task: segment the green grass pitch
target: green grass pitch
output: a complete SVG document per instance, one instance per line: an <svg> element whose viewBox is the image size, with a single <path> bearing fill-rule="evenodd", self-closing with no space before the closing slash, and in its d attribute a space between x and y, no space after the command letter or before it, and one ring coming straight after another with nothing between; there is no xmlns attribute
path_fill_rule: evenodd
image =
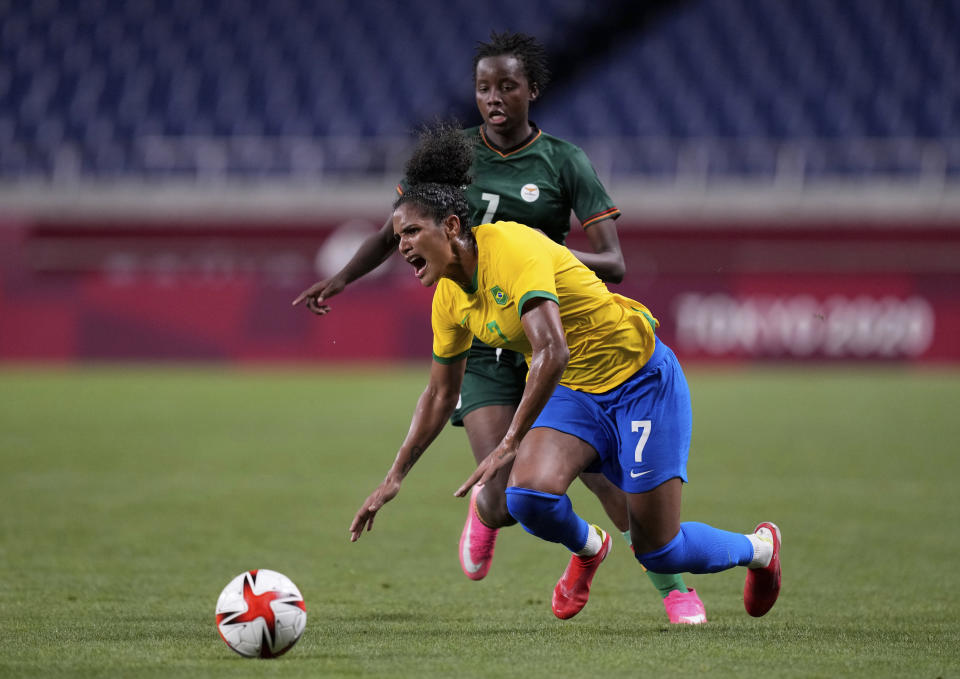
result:
<svg viewBox="0 0 960 679"><path fill-rule="evenodd" d="M517 528L502 531L492 571L485 581L472 583L461 575L455 551L467 504L451 494L472 468L463 431L448 428L415 468L397 499L379 514L374 531L351 545L347 529L355 510L382 477L407 429L412 407L426 380L426 366L377 370L249 369L145 366L38 369L0 368L0 677L260 677L521 677L595 676L960 677L960 575L960 374L955 370L820 368L689 369L696 424L683 517L746 533L760 520L776 520L783 532L784 590L766 618L748 618L740 601L744 570L686 577L706 601L708 626L671 628L658 598L620 537L596 578L590 603L578 617L562 623L549 612L550 591L568 559L564 548L540 542ZM216 633L213 610L219 591L236 573L257 567L279 570L297 582L307 600L308 626L298 646L274 661L243 659L229 651ZM609 528L598 503L579 485L570 490L577 511Z"/></svg>

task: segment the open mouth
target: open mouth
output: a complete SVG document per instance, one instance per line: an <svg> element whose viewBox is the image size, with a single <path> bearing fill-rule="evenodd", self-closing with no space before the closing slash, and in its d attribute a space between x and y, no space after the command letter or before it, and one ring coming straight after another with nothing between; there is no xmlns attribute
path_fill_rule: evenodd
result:
<svg viewBox="0 0 960 679"><path fill-rule="evenodd" d="M415 269L415 274L417 278L421 278L423 274L427 264L426 260L422 257L418 256L413 256L407 260Z"/></svg>
<svg viewBox="0 0 960 679"><path fill-rule="evenodd" d="M499 110L492 110L488 112L488 122L494 124L501 124L506 121L506 116L503 111Z"/></svg>

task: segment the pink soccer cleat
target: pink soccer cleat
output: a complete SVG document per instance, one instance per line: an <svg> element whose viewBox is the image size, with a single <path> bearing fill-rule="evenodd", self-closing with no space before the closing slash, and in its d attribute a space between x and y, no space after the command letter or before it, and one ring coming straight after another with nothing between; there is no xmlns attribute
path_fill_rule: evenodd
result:
<svg viewBox="0 0 960 679"><path fill-rule="evenodd" d="M764 616L772 607L778 598L781 586L781 567L780 560L781 538L780 530L774 523L764 522L757 526L754 532L761 540L772 542L773 548L773 554L768 566L748 569L744 589L744 602L745 608L749 615L756 617Z"/></svg>
<svg viewBox="0 0 960 679"><path fill-rule="evenodd" d="M591 526L589 530L596 530L601 533L602 543L599 553L590 557L584 557L573 554L567 567L555 588L552 600L552 609L557 618L568 619L580 612L587 602L593 578L601 562L605 559L611 548L611 539L609 535L596 526Z"/></svg>
<svg viewBox="0 0 960 679"><path fill-rule="evenodd" d="M496 537L499 529L492 529L481 522L478 516L476 506L476 498L483 486L475 485L471 493L468 515L461 536L459 544L459 556L462 569L465 575L472 580L481 580L486 576L490 568L495 546Z"/></svg>
<svg viewBox="0 0 960 679"><path fill-rule="evenodd" d="M689 624L693 625L707 623L705 607L694 589L690 589L686 594L674 589L663 601L669 619L672 624Z"/></svg>

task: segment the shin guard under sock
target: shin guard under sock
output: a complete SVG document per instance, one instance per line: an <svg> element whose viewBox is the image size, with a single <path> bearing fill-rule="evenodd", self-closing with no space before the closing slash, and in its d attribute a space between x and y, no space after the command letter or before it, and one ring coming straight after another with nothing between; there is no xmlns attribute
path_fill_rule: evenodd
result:
<svg viewBox="0 0 960 679"><path fill-rule="evenodd" d="M582 549L586 543L589 526L585 521L574 513L571 502L566 495L557 495L513 486L506 488L507 506L509 512L528 532L542 539L563 544L573 553Z"/></svg>
<svg viewBox="0 0 960 679"><path fill-rule="evenodd" d="M685 522L678 533L667 545L651 552L636 555L637 560L648 570L660 573L710 573L722 571L738 565L748 565L753 557L753 546L745 535L717 529L705 524L694 522Z"/></svg>

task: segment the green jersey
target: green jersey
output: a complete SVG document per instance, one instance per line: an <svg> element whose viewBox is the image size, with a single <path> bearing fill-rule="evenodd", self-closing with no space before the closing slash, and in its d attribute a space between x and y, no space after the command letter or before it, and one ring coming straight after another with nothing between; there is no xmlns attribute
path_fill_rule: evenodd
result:
<svg viewBox="0 0 960 679"><path fill-rule="evenodd" d="M463 131L474 144L473 179L466 192L472 226L500 221L515 222L510 228L527 230L524 225L540 229L553 241L563 245L570 230L571 211L585 228L604 219L615 219L621 215L604 188L586 154L577 146L536 129L526 141L512 149L497 149L484 135L481 125ZM453 424L461 426L465 415L476 409L493 405L517 405L524 390L527 368L522 354L485 345L475 338L470 350L459 403L452 419ZM401 196L408 185L404 179L396 188Z"/></svg>
<svg viewBox="0 0 960 679"><path fill-rule="evenodd" d="M515 222L540 229L556 242L563 245L569 232L571 210L584 228L604 219L619 217L620 212L612 202L585 153L575 145L537 130L528 140L515 149L501 150L492 145L479 126L465 130L464 134L474 141L475 154L472 168L473 182L467 187L466 196L471 209L471 226L503 220ZM405 179L396 189L402 194L407 185Z"/></svg>

